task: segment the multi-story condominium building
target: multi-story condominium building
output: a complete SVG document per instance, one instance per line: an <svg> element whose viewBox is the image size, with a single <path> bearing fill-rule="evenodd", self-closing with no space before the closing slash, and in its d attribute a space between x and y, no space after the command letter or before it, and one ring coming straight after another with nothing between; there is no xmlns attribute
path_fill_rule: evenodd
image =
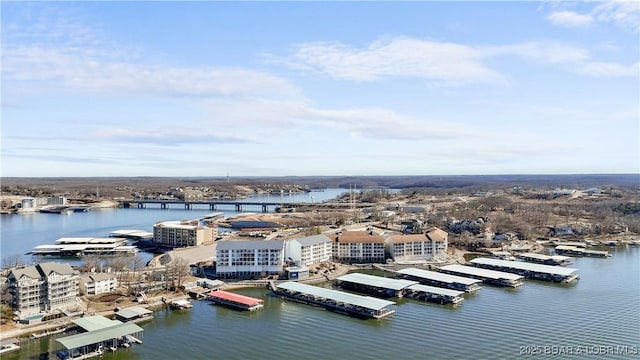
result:
<svg viewBox="0 0 640 360"><path fill-rule="evenodd" d="M390 253L392 258L396 261L432 260L446 255L448 234L444 231L437 228L432 228L423 234L414 234L394 235L389 237L390 243Z"/></svg>
<svg viewBox="0 0 640 360"><path fill-rule="evenodd" d="M118 283L116 274L112 273L92 273L92 274L81 277L80 282L80 292L85 295L98 295L112 292L118 287Z"/></svg>
<svg viewBox="0 0 640 360"><path fill-rule="evenodd" d="M169 248L193 246L197 246L212 242L216 234L216 229L212 227L200 226L198 222L176 221L157 222L153 227L154 236L153 241L157 246Z"/></svg>
<svg viewBox="0 0 640 360"><path fill-rule="evenodd" d="M13 269L7 278L7 285L11 298L11 306L18 317L22 319L37 314L71 308L77 306L77 298L79 287L78 280L79 274L73 270L69 264L51 263L42 263L35 266Z"/></svg>
<svg viewBox="0 0 640 360"><path fill-rule="evenodd" d="M353 263L381 263L385 262L385 240L383 236L374 234L368 231L345 231L335 236L333 244L333 258L338 261Z"/></svg>
<svg viewBox="0 0 640 360"><path fill-rule="evenodd" d="M285 256L287 260L298 266L307 266L324 262L330 261L332 257L332 240L325 235L316 235L288 240L287 239L285 247Z"/></svg>
<svg viewBox="0 0 640 360"><path fill-rule="evenodd" d="M283 240L253 240L249 241L239 240L231 240L227 241L218 241L216 247L216 271L217 277L226 278L243 278L260 277L273 274L279 274L283 273L284 263L284 252L285 244Z"/></svg>

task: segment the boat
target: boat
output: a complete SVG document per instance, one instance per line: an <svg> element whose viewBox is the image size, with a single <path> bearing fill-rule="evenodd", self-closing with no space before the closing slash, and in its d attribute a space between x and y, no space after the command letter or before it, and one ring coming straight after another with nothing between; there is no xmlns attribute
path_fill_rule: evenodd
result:
<svg viewBox="0 0 640 360"><path fill-rule="evenodd" d="M181 310L189 309L193 307L193 305L187 300L175 300L171 302L170 305L172 309Z"/></svg>

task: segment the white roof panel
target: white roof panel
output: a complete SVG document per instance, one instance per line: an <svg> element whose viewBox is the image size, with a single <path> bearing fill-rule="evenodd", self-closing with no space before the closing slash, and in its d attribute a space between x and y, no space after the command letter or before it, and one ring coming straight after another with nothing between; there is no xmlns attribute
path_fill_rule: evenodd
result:
<svg viewBox="0 0 640 360"><path fill-rule="evenodd" d="M398 291L403 289L409 286L419 284L415 281L388 278L359 273L349 273L351 274L344 275L337 278L337 280L341 281L361 284L370 286L380 288L390 289Z"/></svg>
<svg viewBox="0 0 640 360"><path fill-rule="evenodd" d="M363 296L344 292L295 282L285 282L287 283L278 284L276 287L292 291L295 291L329 299L339 302L351 304L365 308L375 310L380 310L384 308L395 304L394 302L375 298L367 296Z"/></svg>
<svg viewBox="0 0 640 360"><path fill-rule="evenodd" d="M483 283L481 280L469 278L432 271L413 268L408 268L397 271L398 273L426 279L431 280L438 281L446 283L456 283L463 284L468 286L470 285Z"/></svg>

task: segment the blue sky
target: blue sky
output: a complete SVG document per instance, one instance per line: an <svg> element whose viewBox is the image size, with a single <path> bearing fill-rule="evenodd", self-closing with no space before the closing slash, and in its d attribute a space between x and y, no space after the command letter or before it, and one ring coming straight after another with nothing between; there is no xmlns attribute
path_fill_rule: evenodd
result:
<svg viewBox="0 0 640 360"><path fill-rule="evenodd" d="M215 176L400 175L623 173L640 173L640 3L636 1L568 2L51 2L2 2L2 176Z"/></svg>

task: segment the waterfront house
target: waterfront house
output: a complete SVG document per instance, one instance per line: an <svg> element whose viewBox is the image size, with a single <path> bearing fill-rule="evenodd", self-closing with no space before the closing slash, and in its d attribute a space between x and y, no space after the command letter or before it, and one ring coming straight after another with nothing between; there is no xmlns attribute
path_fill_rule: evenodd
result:
<svg viewBox="0 0 640 360"><path fill-rule="evenodd" d="M285 250L285 256L288 261L299 266L309 266L315 264L331 261L332 253L332 240L325 235L315 235L311 236L293 239L286 241Z"/></svg>
<svg viewBox="0 0 640 360"><path fill-rule="evenodd" d="M11 306L16 315L21 319L48 312L73 308L77 306L77 297L79 290L79 274L71 268L70 264L52 263L42 263L35 266L25 267L12 269L7 278L7 287L11 296Z"/></svg>
<svg viewBox="0 0 640 360"><path fill-rule="evenodd" d="M118 283L116 274L112 273L91 273L91 274L82 276L79 283L80 289L81 294L86 295L98 295L112 292L118 287Z"/></svg>
<svg viewBox="0 0 640 360"><path fill-rule="evenodd" d="M333 249L333 258L338 261L353 263L383 263L385 260L385 240L383 236L374 234L369 231L356 230L354 231L344 231L334 236Z"/></svg>
<svg viewBox="0 0 640 360"><path fill-rule="evenodd" d="M257 278L269 275L279 275L283 273L284 269L284 262L285 242L282 240L228 240L217 242L216 255L216 276L220 278Z"/></svg>
<svg viewBox="0 0 640 360"><path fill-rule="evenodd" d="M193 246L198 246L213 242L216 236L217 232L215 228L200 225L198 221L166 221L156 223L153 227L153 242L156 246L166 248L171 248Z"/></svg>

